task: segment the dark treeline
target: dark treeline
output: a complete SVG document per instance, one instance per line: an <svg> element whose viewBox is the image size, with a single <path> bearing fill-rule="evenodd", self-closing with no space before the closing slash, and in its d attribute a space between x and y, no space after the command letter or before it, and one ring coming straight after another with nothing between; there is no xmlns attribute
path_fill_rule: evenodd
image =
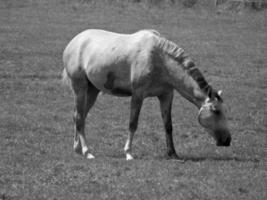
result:
<svg viewBox="0 0 267 200"><path fill-rule="evenodd" d="M204 6L223 7L224 9L235 10L239 10L243 8L248 8L256 10L261 10L265 8L267 8L267 1L265 0L100 0L111 3L141 3L149 5L159 6L168 4L171 5L180 5L189 8L199 5ZM87 3L95 3L98 1L96 0L80 0Z"/></svg>

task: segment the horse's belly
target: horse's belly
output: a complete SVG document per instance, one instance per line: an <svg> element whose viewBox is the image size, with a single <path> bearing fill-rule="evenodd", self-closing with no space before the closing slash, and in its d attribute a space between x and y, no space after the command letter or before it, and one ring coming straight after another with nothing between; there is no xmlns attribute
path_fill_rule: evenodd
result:
<svg viewBox="0 0 267 200"><path fill-rule="evenodd" d="M132 92L131 87L130 74L129 69L127 66L121 67L123 66L99 66L97 67L92 67L92 69L88 70L87 75L89 79L95 87L104 92L105 93L111 94L117 96L131 96Z"/></svg>
<svg viewBox="0 0 267 200"><path fill-rule="evenodd" d="M130 45L130 43L125 41L125 37L121 37L119 41L116 34L116 38L111 37L111 39L105 39L105 42L104 42L98 38L94 38L95 40L91 42L85 50L86 54L83 54L83 58L85 70L88 77L91 82L100 90L107 93L119 96L130 96L132 92L131 89L130 74L132 62L132 58L135 54L135 50L134 45Z"/></svg>

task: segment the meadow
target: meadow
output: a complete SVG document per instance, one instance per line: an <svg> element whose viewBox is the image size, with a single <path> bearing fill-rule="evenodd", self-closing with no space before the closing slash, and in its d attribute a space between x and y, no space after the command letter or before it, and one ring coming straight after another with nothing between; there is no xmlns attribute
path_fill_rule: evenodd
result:
<svg viewBox="0 0 267 200"><path fill-rule="evenodd" d="M0 0L0 200L23 200L124 199L176 199L180 200L199 199L208 200L267 199L267 66L267 14L266 10L261 11L245 10L239 13L233 12L217 13L212 3L200 3L191 8L187 8L179 4L155 4L129 1L59 0L24 0ZM130 99L101 95L87 117L86 130L91 152L97 157L93 160L87 160L73 152L73 102L72 91L61 83L62 61L62 52L69 41L78 33L89 28L97 28L124 33L131 33L141 29L155 29L185 49L195 61L210 84L216 88L222 90L233 141L230 147L217 147L214 141L200 126L197 121L197 108L176 93L172 112L174 131L174 141L178 155L184 159L184 163L167 159L165 155L166 148L164 131L157 99L151 98L146 100L142 109L138 129L133 142L133 154L136 160L126 162L123 150L127 135Z"/></svg>

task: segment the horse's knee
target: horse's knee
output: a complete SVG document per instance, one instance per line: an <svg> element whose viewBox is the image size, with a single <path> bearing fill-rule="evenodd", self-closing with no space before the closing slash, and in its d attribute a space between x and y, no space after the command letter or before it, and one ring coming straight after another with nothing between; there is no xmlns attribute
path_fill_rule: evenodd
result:
<svg viewBox="0 0 267 200"><path fill-rule="evenodd" d="M81 131L84 126L84 120L81 114L80 114L76 112L75 112L73 116L73 119L76 126L77 131Z"/></svg>

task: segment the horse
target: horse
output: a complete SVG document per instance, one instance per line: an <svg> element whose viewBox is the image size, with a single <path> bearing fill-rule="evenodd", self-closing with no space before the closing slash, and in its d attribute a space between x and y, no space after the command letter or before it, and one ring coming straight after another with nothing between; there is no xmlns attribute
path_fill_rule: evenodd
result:
<svg viewBox="0 0 267 200"><path fill-rule="evenodd" d="M75 108L74 111L74 151L90 159L95 157L88 149L85 133L85 120L88 113L94 104L100 92L116 96L125 97L131 97L130 106L130 111L129 130L124 149L126 160L132 160L132 141L138 125L138 120L143 101L146 97L157 97L160 103L160 108L166 134L167 156L174 159L180 159L177 155L173 142L171 109L175 90L199 109L198 116L198 121L216 141L217 146L229 146L231 142L231 136L228 126L220 90L218 91L214 89L209 85L200 71L195 65L194 61L190 57L183 49L173 42L167 39L158 32L154 30L143 30L130 34L115 33L103 30L93 29L89 29L80 33L71 40L66 47L63 53L63 61L64 65L63 74L63 80L70 82L73 91Z"/></svg>

